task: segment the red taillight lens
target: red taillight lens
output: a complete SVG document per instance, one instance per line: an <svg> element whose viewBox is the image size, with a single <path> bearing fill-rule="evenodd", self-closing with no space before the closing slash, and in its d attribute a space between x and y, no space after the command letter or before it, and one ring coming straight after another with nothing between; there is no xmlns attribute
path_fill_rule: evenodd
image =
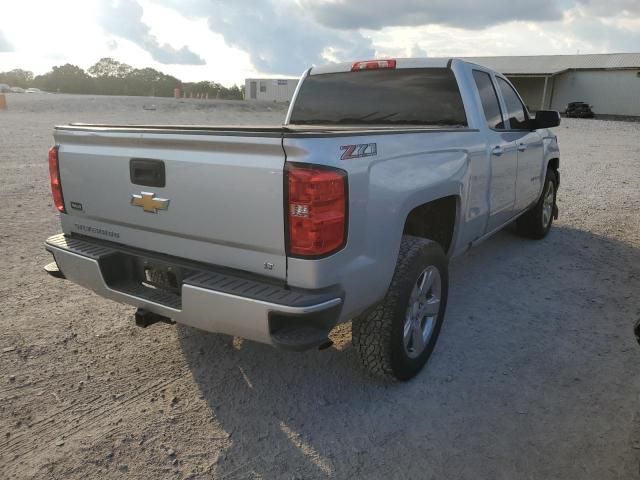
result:
<svg viewBox="0 0 640 480"><path fill-rule="evenodd" d="M287 167L288 197L287 214L288 224L288 254L303 256L322 256L333 252L343 247L346 241L347 213L347 178L344 170L323 168L315 166L294 166L290 164Z"/></svg>
<svg viewBox="0 0 640 480"><path fill-rule="evenodd" d="M396 59L390 59L388 60L383 60L363 61L355 62L352 66L351 71L369 70L384 69L396 69Z"/></svg>
<svg viewBox="0 0 640 480"><path fill-rule="evenodd" d="M48 156L50 179L53 200L56 207L60 212L65 213L65 208L63 199L62 190L60 179L58 155L58 146L54 146L49 149Z"/></svg>

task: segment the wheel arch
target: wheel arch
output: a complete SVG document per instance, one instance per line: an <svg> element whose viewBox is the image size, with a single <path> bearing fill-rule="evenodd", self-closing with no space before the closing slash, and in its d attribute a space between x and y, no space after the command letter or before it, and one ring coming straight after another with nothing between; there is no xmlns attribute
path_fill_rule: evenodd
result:
<svg viewBox="0 0 640 480"><path fill-rule="evenodd" d="M559 187L560 183L559 164L559 158L555 157L550 159L547 163L547 167L546 171L550 169L556 173L556 180L557 184L556 187Z"/></svg>
<svg viewBox="0 0 640 480"><path fill-rule="evenodd" d="M410 235L421 238L432 240L439 244L448 256L454 249L455 244L460 207L460 197L457 195L447 195L415 206L408 212L405 218L402 235Z"/></svg>

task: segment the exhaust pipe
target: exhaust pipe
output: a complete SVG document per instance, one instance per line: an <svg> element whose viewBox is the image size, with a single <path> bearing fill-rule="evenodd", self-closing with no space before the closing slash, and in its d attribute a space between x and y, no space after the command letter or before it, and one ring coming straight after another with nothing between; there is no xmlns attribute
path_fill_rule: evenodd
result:
<svg viewBox="0 0 640 480"><path fill-rule="evenodd" d="M175 321L169 318L149 311L142 308L138 308L135 313L135 322L137 327L146 328L156 323L160 322L170 324L172 325L176 323Z"/></svg>

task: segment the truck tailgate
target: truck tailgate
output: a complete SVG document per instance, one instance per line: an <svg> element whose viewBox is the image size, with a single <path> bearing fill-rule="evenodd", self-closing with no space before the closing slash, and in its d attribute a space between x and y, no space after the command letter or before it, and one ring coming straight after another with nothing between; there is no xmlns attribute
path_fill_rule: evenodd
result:
<svg viewBox="0 0 640 480"><path fill-rule="evenodd" d="M281 279L286 279L283 201L283 176L284 158L281 135L274 132L249 134L175 130L74 129L57 128L54 137L59 148L60 174L66 213L61 215L64 233L77 233L166 254L216 265L232 267ZM154 168L161 165L164 170L164 186L145 186L145 172L139 177L132 170L132 158L135 164L144 166L147 159Z"/></svg>

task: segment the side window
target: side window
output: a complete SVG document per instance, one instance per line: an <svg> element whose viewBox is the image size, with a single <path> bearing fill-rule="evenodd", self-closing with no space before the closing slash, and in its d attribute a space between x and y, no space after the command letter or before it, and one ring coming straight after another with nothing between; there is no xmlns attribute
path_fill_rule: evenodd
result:
<svg viewBox="0 0 640 480"><path fill-rule="evenodd" d="M511 129L520 130L529 130L529 123L527 114L523 105L515 91L505 80L499 77L496 77L500 89L504 98L506 106Z"/></svg>
<svg viewBox="0 0 640 480"><path fill-rule="evenodd" d="M504 129L504 123L498 97L489 74L485 72L477 70L473 70L473 76L479 92L482 105L488 127L494 129Z"/></svg>
<svg viewBox="0 0 640 480"><path fill-rule="evenodd" d="M262 82L261 80L260 85L260 91L261 93L265 93L267 90L266 82Z"/></svg>

